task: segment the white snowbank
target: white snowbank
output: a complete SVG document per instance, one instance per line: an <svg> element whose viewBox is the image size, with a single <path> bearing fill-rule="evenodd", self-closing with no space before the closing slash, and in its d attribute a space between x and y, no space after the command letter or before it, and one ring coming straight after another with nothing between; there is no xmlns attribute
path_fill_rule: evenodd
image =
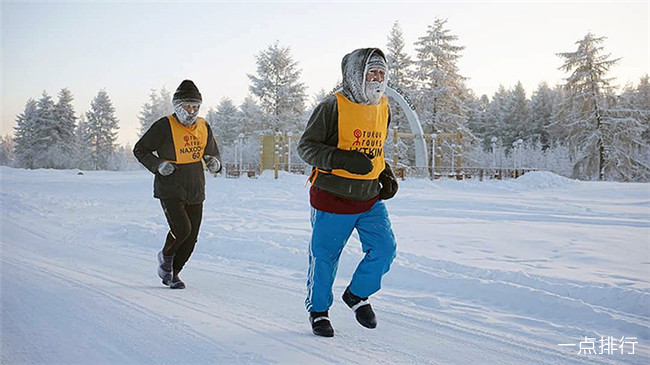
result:
<svg viewBox="0 0 650 365"><path fill-rule="evenodd" d="M515 180L514 181L513 185L527 189L537 189L560 188L569 188L579 183L578 181L566 178L562 176L546 171L533 171L524 174Z"/></svg>

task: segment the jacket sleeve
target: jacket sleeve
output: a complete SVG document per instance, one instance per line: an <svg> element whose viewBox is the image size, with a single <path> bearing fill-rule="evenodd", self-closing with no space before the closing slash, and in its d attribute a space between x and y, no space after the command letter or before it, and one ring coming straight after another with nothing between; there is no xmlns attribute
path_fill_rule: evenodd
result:
<svg viewBox="0 0 650 365"><path fill-rule="evenodd" d="M336 149L338 128L338 112L335 96L330 96L318 105L314 110L308 122L297 148L299 155L307 164L326 170L332 170L332 155Z"/></svg>
<svg viewBox="0 0 650 365"><path fill-rule="evenodd" d="M134 146L133 152L138 161L154 174L156 174L158 166L164 161L152 152L157 151L162 139L162 119L153 124Z"/></svg>
<svg viewBox="0 0 650 365"><path fill-rule="evenodd" d="M218 146L218 144L209 124L205 123L208 131L208 136L205 149L204 151L204 155L207 155L217 157L221 163L221 161L220 152Z"/></svg>

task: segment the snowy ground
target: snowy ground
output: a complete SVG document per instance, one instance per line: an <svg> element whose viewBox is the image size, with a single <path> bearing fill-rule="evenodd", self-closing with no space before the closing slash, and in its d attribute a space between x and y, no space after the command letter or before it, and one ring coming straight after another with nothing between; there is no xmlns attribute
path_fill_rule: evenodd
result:
<svg viewBox="0 0 650 365"><path fill-rule="evenodd" d="M279 363L590 364L650 364L650 184L592 183L571 181L548 173L530 173L515 181L404 181L396 198L387 202L398 244L398 255L381 291L371 299L379 320L378 328L370 331L358 325L339 298L362 254L356 233L344 251L335 288L335 302L330 314L337 334L331 339L312 336L303 305L309 235L309 208L304 176L284 175L277 181L266 175L258 179L208 179L204 218L198 246L182 276L189 288L176 292L162 286L155 273L155 258L167 229L158 201L152 198L152 175L146 171L122 172L30 171L1 167L1 364L166 364ZM580 344L596 348L592 354L580 353Z"/></svg>

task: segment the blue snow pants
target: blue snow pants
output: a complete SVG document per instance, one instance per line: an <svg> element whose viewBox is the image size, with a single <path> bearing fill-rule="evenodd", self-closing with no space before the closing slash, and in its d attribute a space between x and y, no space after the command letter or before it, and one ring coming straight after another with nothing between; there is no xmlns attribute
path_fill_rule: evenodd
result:
<svg viewBox="0 0 650 365"><path fill-rule="evenodd" d="M365 256L354 272L350 285L350 291L360 297L368 297L380 289L382 276L388 271L396 253L396 243L389 219L387 210L382 200L378 200L369 211L358 214L338 214L325 212L312 208L311 213L312 236L309 248L309 265L307 285L307 296L305 303L308 312L322 312L328 310L333 302L332 288L337 271L340 255L354 229L357 229Z"/></svg>

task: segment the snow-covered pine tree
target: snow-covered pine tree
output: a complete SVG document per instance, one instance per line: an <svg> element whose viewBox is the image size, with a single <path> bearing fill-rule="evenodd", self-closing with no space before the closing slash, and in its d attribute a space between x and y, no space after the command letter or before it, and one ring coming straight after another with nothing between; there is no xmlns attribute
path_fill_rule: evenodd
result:
<svg viewBox="0 0 650 365"><path fill-rule="evenodd" d="M262 51L256 56L257 70L256 75L247 74L251 82L249 89L253 95L259 98L262 110L273 118L273 131L290 131L295 132L304 130L305 121L303 117L306 97L304 84L300 82L301 71L298 67L298 63L291 56L289 47L281 47L277 41L266 49Z"/></svg>
<svg viewBox="0 0 650 365"><path fill-rule="evenodd" d="M391 29L387 38L386 55L388 66L388 81L390 86L398 89L410 96L415 96L412 89L414 85L413 80L413 62L411 58L404 50L405 44L402 29L399 23L396 20ZM410 127L403 111L397 102L389 98L389 104L391 112L391 124L385 151L387 157L392 164L394 151L394 128L397 127L399 133L411 133ZM414 141L409 139L400 139L398 143L397 150L399 164L403 166L411 166L415 164Z"/></svg>
<svg viewBox="0 0 650 365"><path fill-rule="evenodd" d="M468 120L468 126L472 132L477 138L481 139L486 150L490 148L489 143L491 136L487 135L488 126L487 123L487 109L490 104L490 101L487 95L483 95L479 98L475 98L472 102L471 110L473 111Z"/></svg>
<svg viewBox="0 0 650 365"><path fill-rule="evenodd" d="M230 98L225 97L221 101L210 117L210 124L213 131L220 143L224 145L232 145L238 137L239 134L244 132L239 117L239 111Z"/></svg>
<svg viewBox="0 0 650 365"><path fill-rule="evenodd" d="M19 114L16 119L16 124L14 128L14 149L15 163L17 167L32 169L35 168L34 161L36 157L37 149L34 144L35 133L38 116L38 105L36 101L30 98L26 103L23 113Z"/></svg>
<svg viewBox="0 0 650 365"><path fill-rule="evenodd" d="M412 79L412 71L411 69L413 62L408 54L404 51L405 44L401 27L397 21L396 21L390 31L387 43L386 54L388 65L389 83L393 86L405 90L411 87Z"/></svg>
<svg viewBox="0 0 650 365"><path fill-rule="evenodd" d="M149 96L149 101L143 105L139 117L140 128L138 136L141 137L150 127L154 122L163 117L173 113L173 109L170 92L164 88L159 93L153 88Z"/></svg>
<svg viewBox="0 0 650 365"><path fill-rule="evenodd" d="M541 82L533 93L528 107L529 111L529 119L527 123L530 129L530 134L532 139L541 142L542 150L546 150L550 145L550 136L546 128L552 121L555 93L545 82Z"/></svg>
<svg viewBox="0 0 650 365"><path fill-rule="evenodd" d="M554 124L553 127L565 131L570 148L577 153L577 160L574 166L574 178L605 180L606 178L628 180L650 177L650 168L635 157L636 145L644 129L639 119L615 107L606 99L614 88L609 84L612 80L605 75L620 59L610 59L610 54L602 54L604 37L597 37L590 33L577 42L579 48L574 52L558 53L565 63L559 69L571 73L564 85L566 97Z"/></svg>
<svg viewBox="0 0 650 365"><path fill-rule="evenodd" d="M89 170L93 169L93 164L91 160L92 155L92 151L91 147L87 142L90 138L89 124L88 123L85 115L82 113L79 117L79 121L77 125L75 133L77 149L77 156L78 154L77 162L75 167L80 169Z"/></svg>
<svg viewBox="0 0 650 365"><path fill-rule="evenodd" d="M636 89L635 95L633 99L633 105L635 109L640 110L650 110L650 79L648 74L647 74L640 78L639 84Z"/></svg>
<svg viewBox="0 0 650 365"><path fill-rule="evenodd" d="M260 107L253 98L252 96L248 95L244 100L239 107L240 111L239 116L239 124L241 125L243 132L247 137L250 136L257 138L262 135L267 134L272 134L273 130L268 116L264 114Z"/></svg>
<svg viewBox="0 0 650 365"><path fill-rule="evenodd" d="M51 97L44 91L41 98L37 101L37 116L33 131L32 147L34 148L34 153L33 168L54 168L53 160L59 158L51 153L57 153L50 148L53 146L58 146L60 142L60 136L58 132L58 128L56 118L54 111L54 103Z"/></svg>
<svg viewBox="0 0 650 365"><path fill-rule="evenodd" d="M509 93L505 101L505 109L506 113L504 117L505 129L504 143L507 147L519 139L526 140L531 137L532 128L526 124L529 119L528 108L528 101L522 84L519 81Z"/></svg>
<svg viewBox="0 0 650 365"><path fill-rule="evenodd" d="M451 34L445 27L447 20L436 19L433 25L428 26L427 33L415 42L417 54L415 77L415 83L419 90L416 100L420 110L419 112L425 133L431 133L435 131L447 133L455 133L459 128L466 129L465 125L467 120L464 108L466 96L463 92L464 77L459 75L457 62L464 47L455 45L458 37Z"/></svg>
<svg viewBox="0 0 650 365"><path fill-rule="evenodd" d="M506 126L507 111L506 106L510 93L503 85L499 85L497 92L493 96L489 104L487 105L484 117L483 142L484 146L492 146L492 137L496 137L499 145L507 148L508 144L505 142L508 140Z"/></svg>
<svg viewBox="0 0 650 365"><path fill-rule="evenodd" d="M463 137L462 144L462 150L471 149L476 139L467 125L469 119L468 106L471 96L464 84L465 78L458 73L457 62L464 47L455 45L458 37L451 34L445 27L447 20L436 19L433 25L428 26L427 33L415 42L417 54L415 64L415 85L418 89L415 93L414 100L423 129L424 134L438 133L447 134L461 133ZM451 165L452 145L456 143L445 139L440 146L442 153L443 165Z"/></svg>
<svg viewBox="0 0 650 365"><path fill-rule="evenodd" d="M71 168L75 166L77 161L77 148L75 132L76 126L76 118L74 108L72 104L73 98L71 91L66 88L60 90L57 103L54 106L54 111L55 123L53 132L57 134L57 141L55 145L50 146L49 151L49 156L53 168Z"/></svg>
<svg viewBox="0 0 650 365"><path fill-rule="evenodd" d="M324 100L330 95L330 92L322 88L319 91L312 96L311 102L308 108L310 112Z"/></svg>
<svg viewBox="0 0 650 365"><path fill-rule="evenodd" d="M104 170L110 168L109 163L116 149L115 143L117 138L117 130L119 127L118 121L115 115L115 109L106 91L101 89L91 103L91 110L86 113L87 123L87 133L85 142L90 148L90 161L94 170Z"/></svg>
<svg viewBox="0 0 650 365"><path fill-rule="evenodd" d="M0 138L0 165L8 166L12 166L14 161L14 154L13 152L14 148L14 144L13 140L10 135L6 135Z"/></svg>
<svg viewBox="0 0 650 365"><path fill-rule="evenodd" d="M650 145L650 86L649 77L647 74L641 77L638 87L628 87L621 96L621 107L625 109L637 110L641 117L641 122L645 126L644 131L642 134L642 140L646 145Z"/></svg>

